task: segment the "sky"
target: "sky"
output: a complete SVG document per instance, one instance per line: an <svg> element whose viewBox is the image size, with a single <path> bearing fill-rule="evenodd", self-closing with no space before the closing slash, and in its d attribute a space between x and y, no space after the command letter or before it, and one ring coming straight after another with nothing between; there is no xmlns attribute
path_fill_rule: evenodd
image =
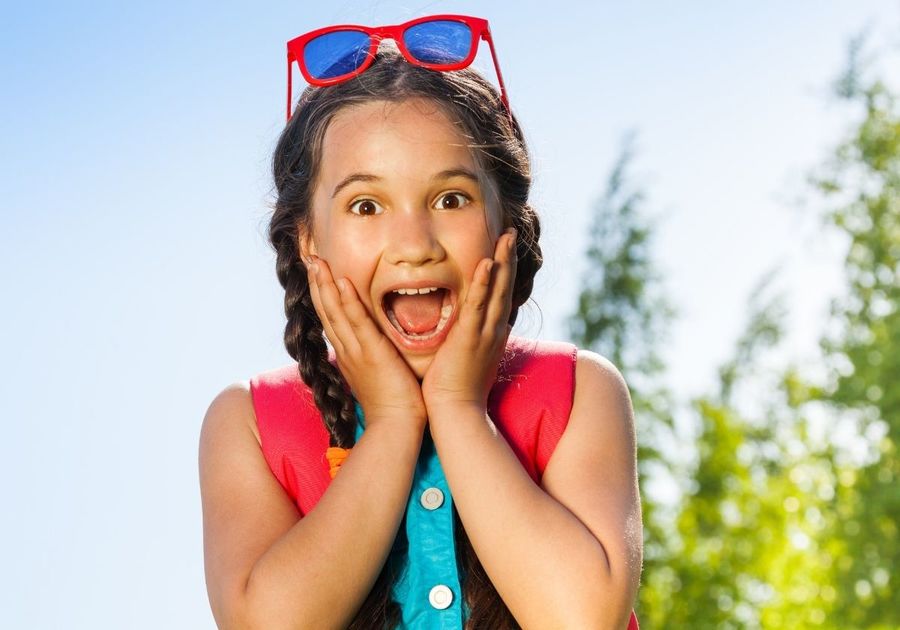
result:
<svg viewBox="0 0 900 630"><path fill-rule="evenodd" d="M842 241L819 227L820 208L805 183L859 114L831 97L830 84L844 67L848 39L869 25L873 43L897 50L900 3L873 0L715 3L560 2L295 2L15 3L5 8L0 31L0 213L0 278L5 296L0 341L6 360L0 370L8 419L0 459L6 504L0 523L6 569L0 581L4 628L215 628L205 591L197 452L200 426L209 403L226 385L291 361L282 344L283 298L265 236L272 185L268 162L284 120L285 42L303 32L334 23L388 24L439 12L488 17L513 109L523 125L533 157L535 183L532 199L542 218L545 264L534 284L537 308L521 314L515 333L549 339L566 339L565 318L574 310L592 210L629 130L638 133L632 180L646 189L646 213L661 217L653 251L668 294L680 313L665 349L669 382L682 402L712 389L717 365L728 359L745 321L747 295L772 265L782 265L778 286L790 296L790 353L813 361L829 298L841 289ZM494 79L485 49L475 65Z"/></svg>

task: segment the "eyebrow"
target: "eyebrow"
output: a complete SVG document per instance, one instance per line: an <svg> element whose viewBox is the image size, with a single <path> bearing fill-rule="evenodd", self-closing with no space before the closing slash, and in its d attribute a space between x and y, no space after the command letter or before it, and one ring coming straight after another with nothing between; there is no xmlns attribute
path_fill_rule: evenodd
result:
<svg viewBox="0 0 900 630"><path fill-rule="evenodd" d="M469 169L462 167L453 168L445 170L438 173L432 177L432 181L435 181L451 179L455 177L463 177L469 179L477 184L480 183L478 176Z"/></svg>
<svg viewBox="0 0 900 630"><path fill-rule="evenodd" d="M368 182L379 181L382 179L374 174L360 173L353 173L342 180L337 184L332 194L332 198L335 198L341 190L353 183L358 182Z"/></svg>
<svg viewBox="0 0 900 630"><path fill-rule="evenodd" d="M477 184L481 184L478 176L469 169L462 167L458 167L444 170L434 175L431 179L432 182L441 181L458 177L462 177L468 179ZM376 175L368 173L353 173L343 179L336 185L332 194L332 198L335 198L341 191L352 183L361 182L376 182L383 179Z"/></svg>

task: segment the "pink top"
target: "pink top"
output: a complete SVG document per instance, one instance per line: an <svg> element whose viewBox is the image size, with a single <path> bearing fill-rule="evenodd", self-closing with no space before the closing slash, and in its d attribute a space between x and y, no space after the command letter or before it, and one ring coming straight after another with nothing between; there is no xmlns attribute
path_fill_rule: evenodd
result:
<svg viewBox="0 0 900 630"><path fill-rule="evenodd" d="M577 348L569 343L530 340L511 336L494 386L489 395L489 415L533 480L539 484L541 476L567 424L574 394L574 376ZM263 453L271 470L304 516L313 508L331 481L328 462L325 457L329 438L310 390L301 380L296 363L258 374L249 380Z"/></svg>
<svg viewBox="0 0 900 630"><path fill-rule="evenodd" d="M488 414L532 479L539 485L544 470L568 422L574 395L577 347L569 343L531 340L510 335L496 382L488 397ZM329 464L325 456L329 443L329 437L310 390L302 381L296 364L292 363L257 375L250 379L251 391L263 453L270 469L304 516L313 509L330 483ZM627 629L638 630L637 617L632 613Z"/></svg>

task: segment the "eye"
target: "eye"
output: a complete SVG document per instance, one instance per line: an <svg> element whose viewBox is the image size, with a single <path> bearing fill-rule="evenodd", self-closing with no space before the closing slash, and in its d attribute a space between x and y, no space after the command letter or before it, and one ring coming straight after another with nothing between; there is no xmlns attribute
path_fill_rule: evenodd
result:
<svg viewBox="0 0 900 630"><path fill-rule="evenodd" d="M361 199L351 204L349 209L351 213L366 216L381 214L384 210L377 203L370 199Z"/></svg>
<svg viewBox="0 0 900 630"><path fill-rule="evenodd" d="M470 202L470 198L465 194L457 192L447 193L440 196L437 201L436 206L439 209L455 209L460 208L466 205Z"/></svg>

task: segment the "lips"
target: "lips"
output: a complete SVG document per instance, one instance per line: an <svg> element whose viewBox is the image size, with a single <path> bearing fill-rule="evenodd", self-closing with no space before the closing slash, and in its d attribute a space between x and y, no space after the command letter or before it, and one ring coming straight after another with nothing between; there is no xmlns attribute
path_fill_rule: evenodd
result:
<svg viewBox="0 0 900 630"><path fill-rule="evenodd" d="M454 291L444 283L425 280L401 284L390 288L383 295L380 303L387 322L387 330L399 347L412 351L426 351L435 348L441 344L451 327L456 315L455 303L456 299Z"/></svg>

